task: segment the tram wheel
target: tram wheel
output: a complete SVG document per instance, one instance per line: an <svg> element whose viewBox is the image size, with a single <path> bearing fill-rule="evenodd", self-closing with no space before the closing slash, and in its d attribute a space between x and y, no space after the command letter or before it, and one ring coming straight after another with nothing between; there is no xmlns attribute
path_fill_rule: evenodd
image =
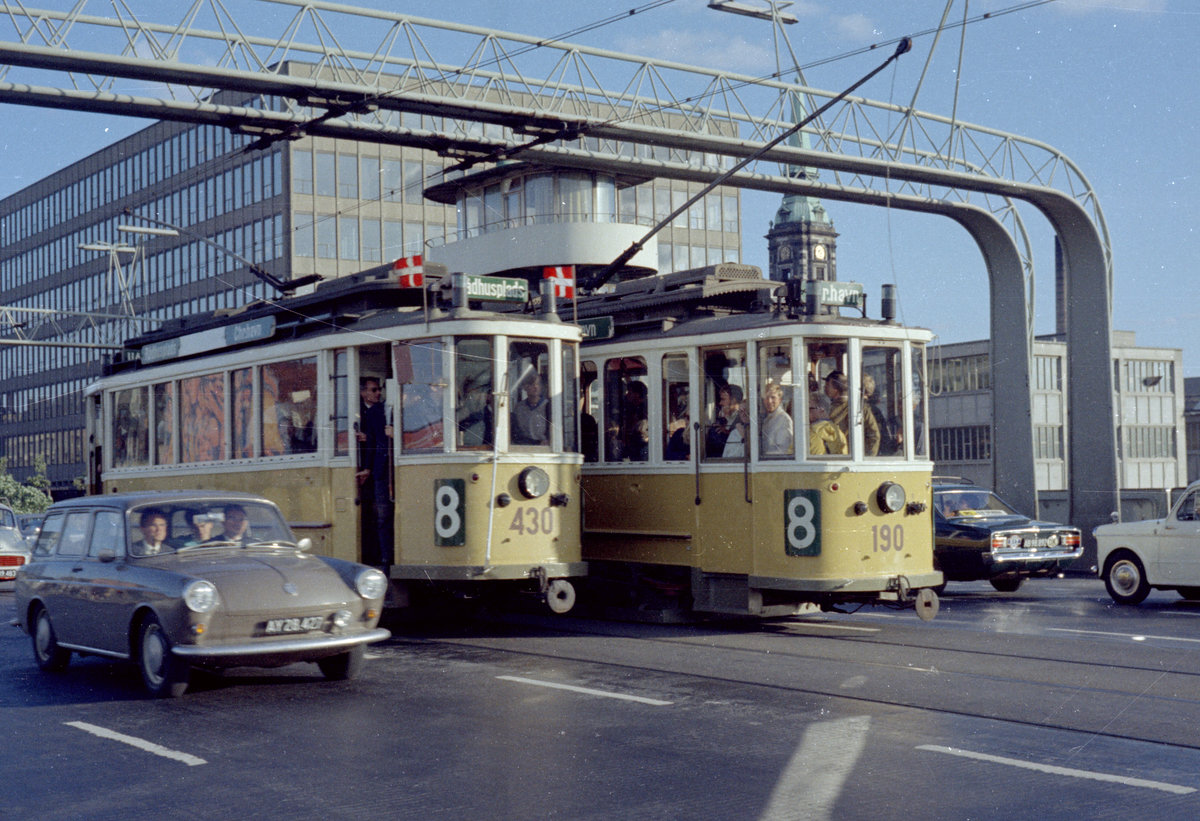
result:
<svg viewBox="0 0 1200 821"><path fill-rule="evenodd" d="M936 617L940 607L940 601L936 592L930 588L922 588L917 591L915 602L915 607L918 617L923 621L930 621Z"/></svg>
<svg viewBox="0 0 1200 821"><path fill-rule="evenodd" d="M577 596L575 588L570 582L564 579L555 579L550 581L545 594L547 606L554 614L563 615L570 611L575 605Z"/></svg>

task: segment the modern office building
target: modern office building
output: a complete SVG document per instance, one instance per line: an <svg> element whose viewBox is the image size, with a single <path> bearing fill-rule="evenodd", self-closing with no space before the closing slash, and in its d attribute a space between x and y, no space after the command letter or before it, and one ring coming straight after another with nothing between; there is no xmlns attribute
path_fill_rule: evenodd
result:
<svg viewBox="0 0 1200 821"><path fill-rule="evenodd" d="M1182 350L1173 348L1150 348L1137 346L1134 332L1113 332L1113 357L1119 476L1122 490L1168 490L1185 483L1188 473ZM989 342L982 340L936 346L929 351L931 449L937 472L965 477L981 484L992 483L991 427L993 403L1004 401L1004 397L994 395L990 381ZM1036 481L1038 491L1064 491L1067 479L1066 452L1069 419L1065 381L1068 353L1066 344L1055 337L1040 337L1033 342L1031 380Z"/></svg>
<svg viewBox="0 0 1200 821"><path fill-rule="evenodd" d="M427 150L310 136L247 150L255 139L212 126L160 121L0 201L0 306L82 312L163 320L202 310L229 309L280 294L250 270L249 262L281 281L311 275L339 277L404 256L426 253L433 259L447 238L468 237L491 212L464 206L462 199L439 203L424 197L425 188L444 183L448 161ZM16 329L0 326L0 453L18 480L31 474L36 457L44 456L55 495L70 494L85 473L83 389L101 373L103 348L81 347L113 340L113 326L143 329L119 319L92 323L44 323L34 345L18 344ZM514 222L580 221L651 226L700 189L700 184L663 180L617 180L583 172L550 174L536 191L504 190L504 219ZM736 189L716 189L665 227L656 240L659 272L741 259L740 197ZM382 112L407 126L437 131L457 125L436 119ZM579 142L592 150L657 152L583 137ZM279 101L220 96L218 102L274 107ZM178 228L176 237L132 232L121 227L163 227ZM311 76L313 67L295 63L288 71Z"/></svg>

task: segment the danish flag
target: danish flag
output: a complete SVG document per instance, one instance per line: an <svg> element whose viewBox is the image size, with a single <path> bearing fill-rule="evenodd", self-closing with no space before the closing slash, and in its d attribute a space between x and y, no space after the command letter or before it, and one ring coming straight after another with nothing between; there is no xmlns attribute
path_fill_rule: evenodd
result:
<svg viewBox="0 0 1200 821"><path fill-rule="evenodd" d="M399 284L403 287L423 287L423 258L421 254L409 257L397 259L393 265L393 271L399 275Z"/></svg>
<svg viewBox="0 0 1200 821"><path fill-rule="evenodd" d="M554 285L554 293L555 297L572 299L575 295L575 274L573 266L544 267L543 279L552 281Z"/></svg>

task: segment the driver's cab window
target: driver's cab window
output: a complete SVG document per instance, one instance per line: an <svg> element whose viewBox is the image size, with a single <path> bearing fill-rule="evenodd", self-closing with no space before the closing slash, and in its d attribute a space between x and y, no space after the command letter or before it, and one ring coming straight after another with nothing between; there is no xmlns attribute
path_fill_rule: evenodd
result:
<svg viewBox="0 0 1200 821"><path fill-rule="evenodd" d="M552 433L552 414L549 347L545 341L513 339L509 345L508 369L509 397L509 427L511 445L518 448L550 446Z"/></svg>
<svg viewBox="0 0 1200 821"><path fill-rule="evenodd" d="M807 422L808 452L811 458L848 457L850 436L850 388L847 343L841 340L810 341L806 346L807 364Z"/></svg>
<svg viewBox="0 0 1200 821"><path fill-rule="evenodd" d="M492 340L485 338L463 338L456 340L454 361L455 399L455 415L457 431L456 445L460 449L492 448L494 432L492 378L493 371Z"/></svg>

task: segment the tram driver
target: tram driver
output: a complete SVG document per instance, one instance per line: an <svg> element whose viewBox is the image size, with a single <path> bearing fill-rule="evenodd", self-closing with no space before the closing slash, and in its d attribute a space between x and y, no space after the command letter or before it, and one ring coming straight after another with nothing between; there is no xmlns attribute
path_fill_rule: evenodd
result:
<svg viewBox="0 0 1200 821"><path fill-rule="evenodd" d="M549 445L549 401L545 395L544 386L540 376L534 373L519 386L519 390L523 390L524 396L516 403L511 415L512 439L514 445Z"/></svg>

